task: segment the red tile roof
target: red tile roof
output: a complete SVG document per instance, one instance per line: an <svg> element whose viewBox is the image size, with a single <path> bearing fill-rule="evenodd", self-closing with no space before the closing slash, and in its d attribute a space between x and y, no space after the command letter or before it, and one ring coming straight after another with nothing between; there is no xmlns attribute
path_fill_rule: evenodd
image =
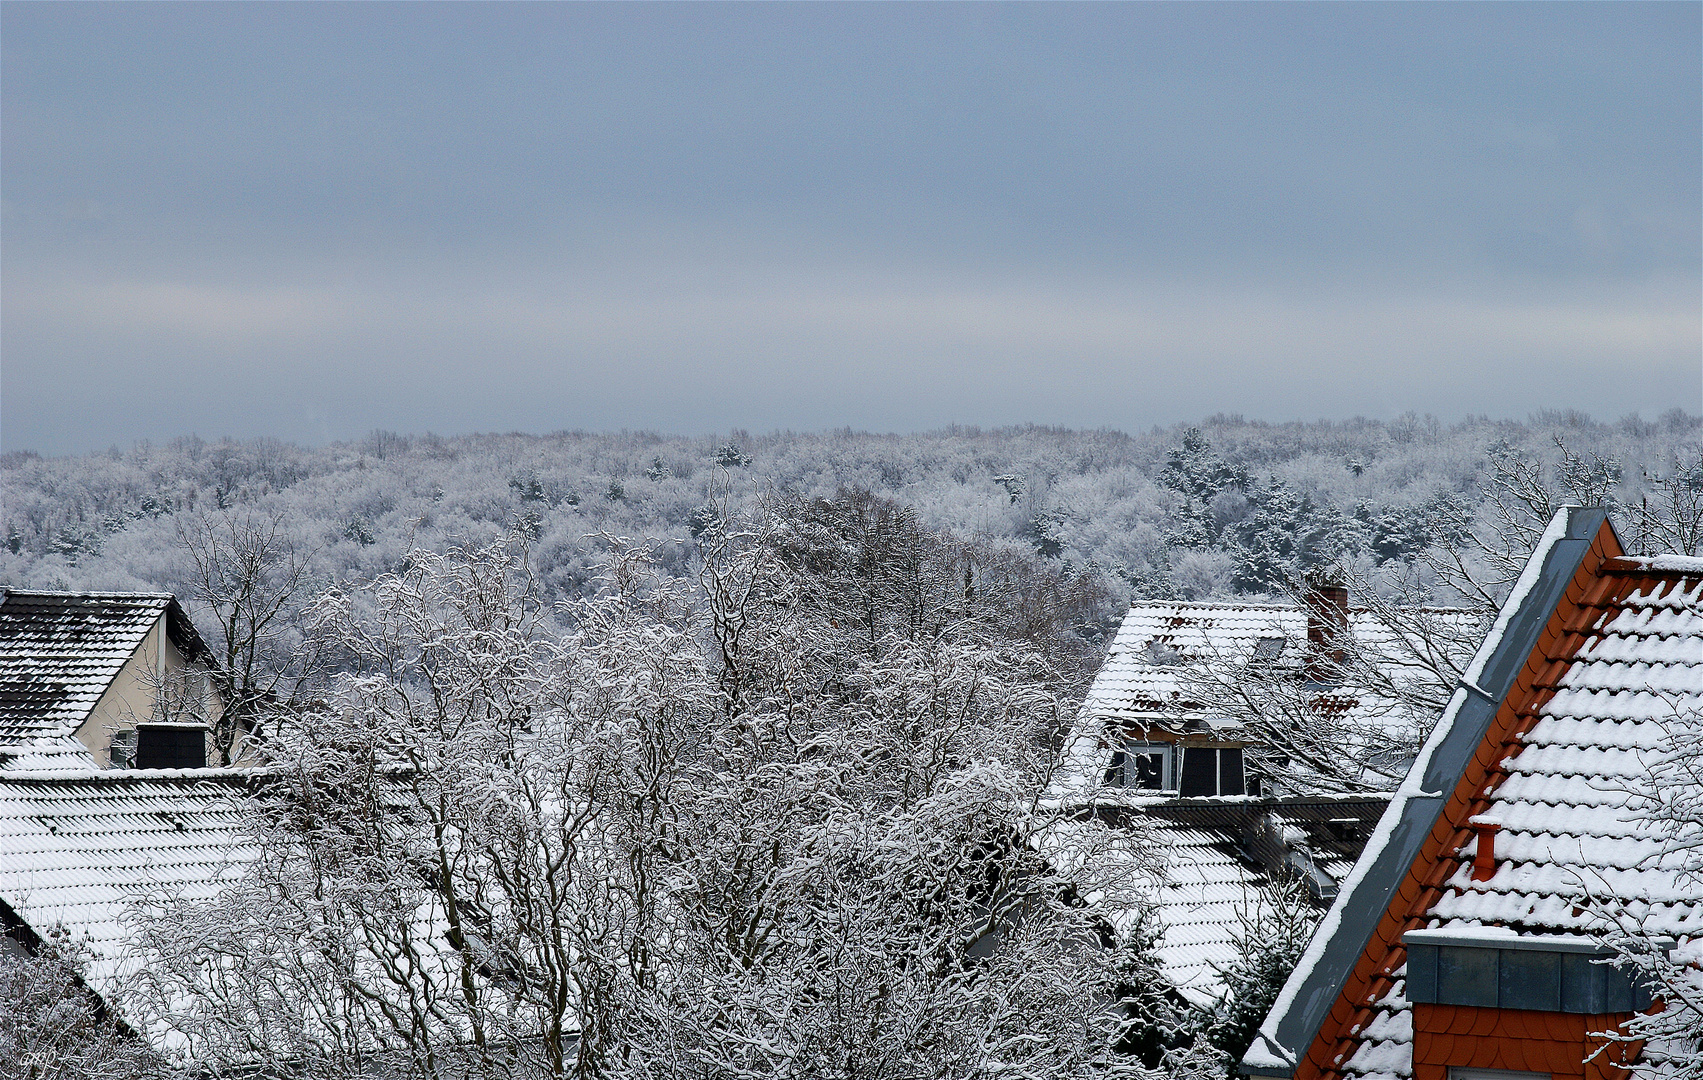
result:
<svg viewBox="0 0 1703 1080"><path fill-rule="evenodd" d="M1675 713L1703 707L1703 559L1622 557L1618 541L1605 521L1566 587L1424 841L1294 1072L1296 1079L1411 1077L1415 1061L1412 1010L1405 999L1403 931L1424 927L1498 926L1519 933L1588 935L1598 924L1585 894L1622 905L1649 930L1685 940L1703 936L1703 897L1662 854L1663 834L1629 803L1649 771L1644 756L1660 744ZM1526 1055L1524 1062L1478 1066L1578 1073L1583 1065L1549 1060L1576 1049L1575 1020L1541 1020L1568 1025L1568 1039L1532 1028L1498 1053ZM1474 881L1477 823L1495 825L1492 875ZM1446 1051L1433 1025L1419 1056L1428 1059ZM1430 1016L1448 1031L1459 1030L1454 1020ZM1483 1010L1516 1020L1516 1010ZM1361 862L1378 856L1370 844ZM1265 1030L1276 1031L1276 1010Z"/></svg>

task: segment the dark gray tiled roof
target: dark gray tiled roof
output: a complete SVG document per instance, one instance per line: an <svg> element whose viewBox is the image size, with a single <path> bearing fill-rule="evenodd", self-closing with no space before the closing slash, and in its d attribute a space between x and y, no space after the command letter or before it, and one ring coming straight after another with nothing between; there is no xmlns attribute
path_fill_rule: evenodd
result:
<svg viewBox="0 0 1703 1080"><path fill-rule="evenodd" d="M169 634L182 652L195 657L206 650L171 594L102 592L72 593L6 590L0 604L0 746L13 745L46 736L67 735L81 724L163 612L168 614Z"/></svg>
<svg viewBox="0 0 1703 1080"><path fill-rule="evenodd" d="M1334 881L1345 876L1358 856L1373 825L1388 804L1388 795L1373 794L1348 796L1151 798L1121 806L1097 805L1096 816L1117 827L1133 829L1152 850L1162 854L1163 867L1150 898L1161 939L1154 949L1168 980L1193 1004L1208 1005L1224 992L1222 972L1238 960L1248 923L1267 907L1262 890L1290 877L1287 858L1298 851ZM1112 915L1119 930L1128 930L1134 909Z"/></svg>

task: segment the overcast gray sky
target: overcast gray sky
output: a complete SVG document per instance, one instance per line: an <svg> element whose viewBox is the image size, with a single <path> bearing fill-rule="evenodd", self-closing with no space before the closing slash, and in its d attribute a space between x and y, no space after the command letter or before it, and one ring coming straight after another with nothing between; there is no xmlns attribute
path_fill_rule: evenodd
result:
<svg viewBox="0 0 1703 1080"><path fill-rule="evenodd" d="M414 431L652 428L683 433L843 426L888 430L1027 421L1130 428L1228 410L1271 420L1430 411L1447 418L1572 406L1602 417L1702 408L1703 4L638 5L6 4L0 7L0 194L3 198L0 446L62 453L182 434L344 438L378 427Z"/></svg>

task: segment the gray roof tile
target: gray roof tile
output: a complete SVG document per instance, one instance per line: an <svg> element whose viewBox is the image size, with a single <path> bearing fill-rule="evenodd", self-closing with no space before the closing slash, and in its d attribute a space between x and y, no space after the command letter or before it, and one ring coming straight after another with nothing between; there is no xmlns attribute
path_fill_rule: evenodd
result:
<svg viewBox="0 0 1703 1080"><path fill-rule="evenodd" d="M163 613L168 615L168 633L180 649L191 656L205 654L205 647L170 594L102 592L72 593L6 590L0 602L0 747L14 746L40 738L67 735L81 724Z"/></svg>
<svg viewBox="0 0 1703 1080"><path fill-rule="evenodd" d="M88 946L91 956L89 984L102 992L116 976L129 932L124 922L132 901L158 888L178 890L190 898L211 896L223 877L241 866L252 855L243 847L244 775L233 770L169 770L123 771L87 770L36 774L0 773L0 899L39 935L57 927Z"/></svg>

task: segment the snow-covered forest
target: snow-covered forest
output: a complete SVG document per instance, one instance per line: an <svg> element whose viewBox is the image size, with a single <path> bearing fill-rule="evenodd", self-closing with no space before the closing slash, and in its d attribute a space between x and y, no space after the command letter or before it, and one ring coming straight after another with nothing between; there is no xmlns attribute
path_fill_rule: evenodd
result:
<svg viewBox="0 0 1703 1080"><path fill-rule="evenodd" d="M1218 1001L1187 1006L1154 960L1163 927L1137 918L1115 932L1108 911L1151 912L1164 861L1138 821L1116 832L1047 798L1060 744L1127 598L1280 594L1327 567L1419 640L1436 676L1413 699L1429 714L1477 639L1438 644L1400 616L1416 598L1491 610L1557 502L1609 503L1631 548L1697 551L1703 501L1703 419L1677 409L1654 423L1546 413L1524 422L1402 420L1270 425L1226 417L1133 435L1031 428L889 436L858 434L373 436L324 448L191 439L79 457L7 456L0 582L49 589L167 589L182 595L217 654L228 705L222 729L261 731L238 862L218 890L151 895L130 913L129 980L102 988L167 1056L143 1052L90 1012L72 1048L116 1079L274 1070L330 1080L385 1073L408 1077L1106 1076L1206 1080L1230 1075L1317 917L1294 893L1252 903ZM0 1065L48 1046L80 956L50 951L33 966L0 967L20 998ZM1292 715L1263 697L1257 714Z"/></svg>
<svg viewBox="0 0 1703 1080"><path fill-rule="evenodd" d="M585 596L599 553L596 533L659 540L663 568L687 576L713 501L744 509L765 492L812 497L859 488L912 507L924 526L1038 555L1066 571L1092 574L1116 603L1131 597L1206 598L1278 592L1299 570L1340 560L1364 568L1405 559L1479 520L1494 477L1527 474L1560 495L1600 494L1628 508L1696 488L1703 418L1677 408L1654 420L1598 421L1577 412L1544 412L1523 422L1477 417L1450 426L1430 417L1272 424L1225 416L1133 434L1034 427L886 435L844 431L681 438L648 433L436 436L374 432L361 441L309 448L267 439L210 441L195 437L56 459L15 451L0 461L4 498L0 581L20 588L189 590L192 567L177 538L187 517L229 507L275 519L316 585L367 579L400 566L409 549L485 544L516 529L525 536L546 597Z"/></svg>

